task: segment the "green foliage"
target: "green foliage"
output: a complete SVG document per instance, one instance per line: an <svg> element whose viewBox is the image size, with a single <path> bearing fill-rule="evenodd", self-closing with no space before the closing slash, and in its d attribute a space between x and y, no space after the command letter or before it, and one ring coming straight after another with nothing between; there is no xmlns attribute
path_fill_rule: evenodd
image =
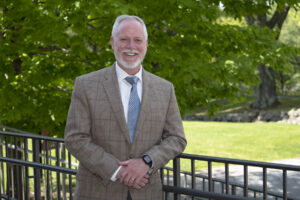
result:
<svg viewBox="0 0 300 200"><path fill-rule="evenodd" d="M290 9L292 10L290 11L286 21L284 24L282 31L281 30L280 41L281 41L286 44L300 48L300 13L294 9Z"/></svg>
<svg viewBox="0 0 300 200"><path fill-rule="evenodd" d="M279 89L280 93L286 95L286 94L291 95L300 95L300 91L299 87L300 83L300 47L300 12L295 9L291 9L283 26L280 36L279 40L283 43L288 45L294 47L296 52L291 62L292 63L292 67L288 68L287 70L281 71L276 73L278 89Z"/></svg>
<svg viewBox="0 0 300 200"><path fill-rule="evenodd" d="M291 54L290 48L277 42L273 37L276 33L267 29L217 23L217 19L221 16L220 1L214 0L180 0L150 1L132 0L128 1L120 0L92 1L49 0L45 1L25 0L5 0L0 2L0 96L0 123L17 128L37 133L44 129L49 131L53 135L62 136L75 77L82 74L109 66L115 61L114 56L109 44L109 40L114 19L121 14L133 14L142 17L147 25L149 34L149 46L147 55L143 65L146 69L173 82L182 114L186 111L202 105L210 105L212 112L216 106L212 101L225 98L233 100L241 97L245 91L241 91L241 85L250 85L256 83L255 69L257 64L262 62L280 68L286 63ZM223 1L224 11L238 18L244 15L269 10L271 5L248 3L251 1Z"/></svg>

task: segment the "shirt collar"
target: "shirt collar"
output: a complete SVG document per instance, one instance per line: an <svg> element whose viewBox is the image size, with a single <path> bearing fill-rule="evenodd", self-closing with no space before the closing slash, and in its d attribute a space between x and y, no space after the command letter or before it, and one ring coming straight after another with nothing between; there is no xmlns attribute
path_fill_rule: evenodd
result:
<svg viewBox="0 0 300 200"><path fill-rule="evenodd" d="M130 75L121 68L120 67L116 61L115 63L117 76L118 78L118 80L123 80L128 76L132 76ZM141 65L140 69L134 76L138 77L139 81L142 81L142 67Z"/></svg>

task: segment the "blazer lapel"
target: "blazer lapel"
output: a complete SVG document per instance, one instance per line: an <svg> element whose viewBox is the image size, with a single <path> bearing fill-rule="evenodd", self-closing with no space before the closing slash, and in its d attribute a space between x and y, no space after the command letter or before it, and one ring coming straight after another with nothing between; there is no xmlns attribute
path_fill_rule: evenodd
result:
<svg viewBox="0 0 300 200"><path fill-rule="evenodd" d="M105 76L106 80L102 82L104 87L110 103L114 114L118 122L123 134L125 134L125 137L129 144L130 143L129 134L124 115L124 112L122 103L120 93L118 81L115 68L114 64L107 72Z"/></svg>

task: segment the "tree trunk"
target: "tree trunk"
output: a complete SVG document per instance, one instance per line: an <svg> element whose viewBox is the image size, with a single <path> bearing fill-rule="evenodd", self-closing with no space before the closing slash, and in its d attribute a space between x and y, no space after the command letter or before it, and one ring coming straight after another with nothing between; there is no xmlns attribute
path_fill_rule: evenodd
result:
<svg viewBox="0 0 300 200"><path fill-rule="evenodd" d="M263 64L259 64L258 68L259 72L260 79L261 81L259 85L258 96L257 101L252 104L250 108L261 109L280 104L277 97L275 80L273 68L271 67L267 67Z"/></svg>
<svg viewBox="0 0 300 200"><path fill-rule="evenodd" d="M275 80L274 71L272 67L267 67L263 64L259 64L258 67L260 81L257 99L254 103L251 104L251 108L260 109L266 108L271 106L278 105L279 103L277 96L276 88L276 84ZM251 16L245 16L248 25L252 26L257 25L262 28L267 26L269 29L273 29L277 26L278 29L276 37L276 40L278 40L281 30L283 24L286 18L289 11L290 7L286 2L282 11L277 9L270 20L267 20L267 14L265 13L255 17Z"/></svg>

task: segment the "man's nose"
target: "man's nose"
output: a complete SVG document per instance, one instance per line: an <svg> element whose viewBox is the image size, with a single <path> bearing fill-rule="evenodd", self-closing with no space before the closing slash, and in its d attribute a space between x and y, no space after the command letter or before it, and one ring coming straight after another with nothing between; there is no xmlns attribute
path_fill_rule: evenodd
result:
<svg viewBox="0 0 300 200"><path fill-rule="evenodd" d="M127 48L131 48L130 49L134 48L135 44L134 45L134 40L129 40L127 44Z"/></svg>

